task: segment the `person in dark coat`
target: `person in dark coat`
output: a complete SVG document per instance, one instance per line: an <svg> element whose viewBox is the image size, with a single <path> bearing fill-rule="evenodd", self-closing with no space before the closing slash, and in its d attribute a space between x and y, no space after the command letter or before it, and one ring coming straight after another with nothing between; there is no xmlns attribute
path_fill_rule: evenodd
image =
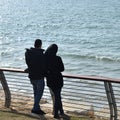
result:
<svg viewBox="0 0 120 120"><path fill-rule="evenodd" d="M61 116L62 114L63 116L64 112L61 99L61 90L63 86L63 77L61 73L62 72L64 71L64 65L62 60L61 57L56 55L58 50L58 46L55 44L53 44L49 46L45 52L45 55L47 60L47 64L48 74L46 80L47 78L47 86L49 87L52 94L51 94L53 99L53 110L54 118L58 118L60 117L59 115L59 111Z"/></svg>
<svg viewBox="0 0 120 120"><path fill-rule="evenodd" d="M37 39L36 41L35 39L34 48L26 49L25 56L25 60L28 67L27 72L28 72L31 83L33 85L34 97L34 105L31 111L33 113L42 115L46 113L45 112L41 110L39 103L40 103L41 98L43 94L45 84L44 79L44 77L46 73L46 66L45 57L43 53L43 51L45 50L41 49L42 45L42 41L39 39Z"/></svg>

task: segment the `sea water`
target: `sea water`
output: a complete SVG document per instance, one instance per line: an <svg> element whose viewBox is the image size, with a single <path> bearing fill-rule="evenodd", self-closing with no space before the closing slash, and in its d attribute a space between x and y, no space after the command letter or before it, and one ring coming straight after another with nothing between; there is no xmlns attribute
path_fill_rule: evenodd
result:
<svg viewBox="0 0 120 120"><path fill-rule="evenodd" d="M43 49L46 49L50 44L55 43L58 45L59 49L58 54L62 57L65 67L65 73L71 74L82 75L91 75L109 77L116 78L120 78L120 0L0 0L0 67L5 67L25 69L26 67L24 52L25 54L25 48L33 47L34 41L36 39L42 39L43 43Z"/></svg>

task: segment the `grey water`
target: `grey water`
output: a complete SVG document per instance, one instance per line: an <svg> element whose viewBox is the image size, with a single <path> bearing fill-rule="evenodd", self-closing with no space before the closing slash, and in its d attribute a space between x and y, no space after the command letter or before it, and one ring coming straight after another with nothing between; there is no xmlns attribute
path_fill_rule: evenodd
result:
<svg viewBox="0 0 120 120"><path fill-rule="evenodd" d="M62 57L65 67L65 73L71 74L82 75L91 75L108 77L115 78L120 78L120 0L0 0L0 67L5 67L25 69L26 67L24 54L25 52L25 48L33 47L34 40L38 38L43 40L43 49L46 49L50 44L54 43L58 44L59 48L58 54Z"/></svg>

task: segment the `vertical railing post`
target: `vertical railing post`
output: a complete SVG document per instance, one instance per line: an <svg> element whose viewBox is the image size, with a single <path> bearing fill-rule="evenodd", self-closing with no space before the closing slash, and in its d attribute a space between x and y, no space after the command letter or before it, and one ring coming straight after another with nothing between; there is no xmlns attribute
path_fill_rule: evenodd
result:
<svg viewBox="0 0 120 120"><path fill-rule="evenodd" d="M115 99L113 90L112 85L110 82L104 82L105 89L108 101L110 110L110 120L117 120L117 108Z"/></svg>
<svg viewBox="0 0 120 120"><path fill-rule="evenodd" d="M111 96L113 105L112 103L113 106L114 112L114 120L117 120L117 107L115 98L112 86L111 82L108 83L109 85Z"/></svg>
<svg viewBox="0 0 120 120"><path fill-rule="evenodd" d="M5 94L5 107L9 108L11 104L11 94L6 80L4 75L3 71L0 71L0 80Z"/></svg>

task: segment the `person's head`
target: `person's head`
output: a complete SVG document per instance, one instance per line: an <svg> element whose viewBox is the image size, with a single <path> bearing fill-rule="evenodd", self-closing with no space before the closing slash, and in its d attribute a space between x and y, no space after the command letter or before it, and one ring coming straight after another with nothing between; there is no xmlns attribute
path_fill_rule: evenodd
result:
<svg viewBox="0 0 120 120"><path fill-rule="evenodd" d="M51 44L47 49L45 53L47 55L51 55L49 56L55 55L56 55L56 54L58 50L58 46L55 44Z"/></svg>
<svg viewBox="0 0 120 120"><path fill-rule="evenodd" d="M36 39L34 45L35 48L41 48L42 46L42 40L38 39Z"/></svg>

